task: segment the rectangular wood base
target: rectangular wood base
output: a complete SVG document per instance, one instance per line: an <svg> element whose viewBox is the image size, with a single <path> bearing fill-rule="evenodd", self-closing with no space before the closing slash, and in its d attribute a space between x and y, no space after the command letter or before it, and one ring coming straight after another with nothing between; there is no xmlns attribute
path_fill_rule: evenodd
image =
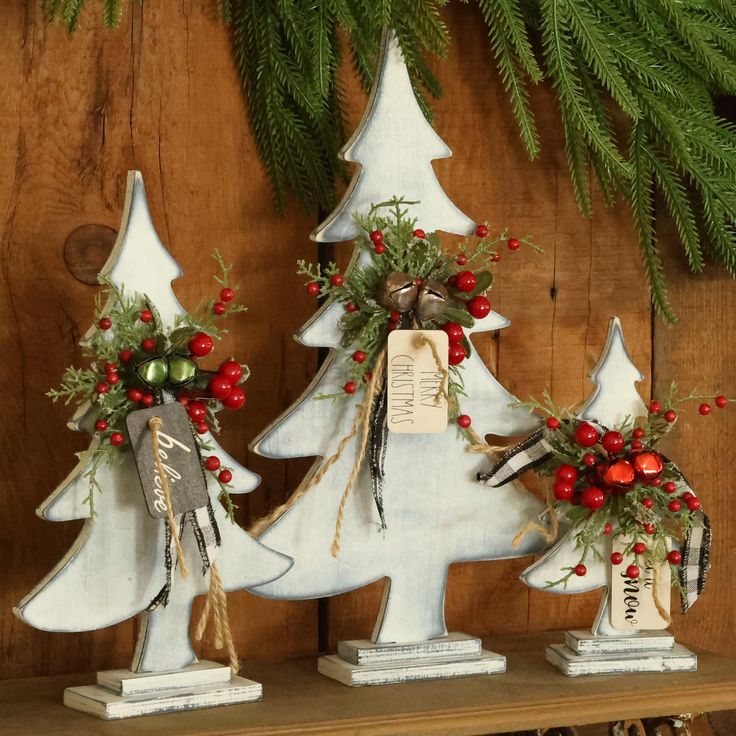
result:
<svg viewBox="0 0 736 736"><path fill-rule="evenodd" d="M608 654L617 654L633 652L659 652L672 650L675 644L674 636L666 631L643 631L637 636L594 636L590 630L574 630L565 632L565 643L567 648L578 654L585 655Z"/></svg>
<svg viewBox="0 0 736 736"><path fill-rule="evenodd" d="M562 644L550 644L546 650L546 660L568 677L603 674L648 673L693 672L697 670L697 655L677 643L671 650L657 651L639 651L602 654L579 654Z"/></svg>
<svg viewBox="0 0 736 736"><path fill-rule="evenodd" d="M260 683L231 675L229 667L210 662L199 662L193 665L178 671L150 673L135 673L128 670L118 670L97 673L97 685L70 687L65 689L63 701L67 707L107 720L111 720L257 701L262 698L262 687Z"/></svg>

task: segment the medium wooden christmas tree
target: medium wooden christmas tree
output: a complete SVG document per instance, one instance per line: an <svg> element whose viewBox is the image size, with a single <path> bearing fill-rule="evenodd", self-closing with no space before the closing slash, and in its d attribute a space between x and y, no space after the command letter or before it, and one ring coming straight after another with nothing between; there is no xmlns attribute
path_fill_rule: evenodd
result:
<svg viewBox="0 0 736 736"><path fill-rule="evenodd" d="M297 499L258 539L295 559L293 568L280 579L252 589L262 596L292 599L332 596L387 577L382 604L371 642L383 650L377 657L386 663L399 651L392 669L361 667L361 650L371 650L372 645L341 643L342 658L322 658L320 670L351 685L503 670L503 658L480 658L480 641L447 639L444 615L444 597L448 566L455 561L500 559L534 553L544 547L540 537L531 533L518 547L512 543L520 528L544 508L536 498L514 483L491 492L477 482L476 474L487 462L482 455L467 452L467 444L454 422L439 434L397 434L389 431L383 451L382 514L373 500L371 471L359 461L360 439L340 448L354 423L357 402L314 400L318 395L333 395L355 389L345 382L345 366L356 346L345 344L340 320L345 307L335 300L324 307L296 336L302 345L331 349L317 376L299 400L252 444L253 451L271 458L320 456L293 496ZM336 241L361 233L354 215L365 215L373 204L400 195L410 218L417 218L415 236L420 238L433 229L466 235L476 226L449 201L437 182L428 160L451 154L424 119L414 97L401 53L391 33L385 38L377 82L362 124L346 149L345 158L363 163L347 195L332 215L312 235L316 241ZM538 426L531 413L510 407L516 400L498 383L475 352L463 364L464 396L461 409L470 416L477 434L518 435ZM508 326L508 321L492 311L476 321L467 333L493 330ZM430 657L449 657L446 669L433 669L420 660ZM352 495L341 504L346 482L359 469ZM339 555L331 545L338 514L341 522ZM361 250L351 268L364 268L372 257ZM419 660L407 672L402 665L409 660Z"/></svg>
<svg viewBox="0 0 736 736"><path fill-rule="evenodd" d="M209 593L209 574L201 574L201 551L190 527L181 520L181 546L192 573L186 577L171 572L167 603L153 603L167 584L167 546L164 531L165 519L153 518L148 512L132 452L126 451L114 462L100 462L94 469L94 486L90 481L92 456L101 442L117 443L114 435L102 440L98 434L71 473L37 511L48 521L86 520L83 528L69 552L37 587L17 606L16 613L23 621L41 630L66 632L91 630L110 626L140 613L138 638L131 668L134 673L156 673L168 671L190 671L198 660L191 646L189 627L193 597ZM124 298L142 295L157 312L165 330L173 327L177 318L185 314L170 285L182 272L157 236L149 214L141 173L131 171L121 228L116 245L101 274ZM291 564L287 558L264 547L231 520L219 500L222 489L215 475L207 472L207 489L220 539L217 566L226 592L271 580L286 571ZM228 483L234 493L248 493L256 488L260 479L225 452L208 432L205 440L231 476ZM107 710L73 705L109 718L177 708L164 697L125 711L126 703L115 703ZM226 688L201 700L189 698L193 706L252 699L253 687L244 698L243 683L254 684L237 677L231 684L228 670ZM91 402L78 411L70 426L93 431L98 414L97 405ZM179 678L179 686L208 683L195 679ZM105 693L85 693L95 702L102 702Z"/></svg>

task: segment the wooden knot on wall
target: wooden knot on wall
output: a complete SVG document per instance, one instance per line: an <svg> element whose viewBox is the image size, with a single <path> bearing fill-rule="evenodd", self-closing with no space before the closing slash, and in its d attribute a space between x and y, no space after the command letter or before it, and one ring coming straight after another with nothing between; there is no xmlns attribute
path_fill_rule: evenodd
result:
<svg viewBox="0 0 736 736"><path fill-rule="evenodd" d="M63 254L64 260L69 271L76 279L83 283L93 285L98 285L97 277L113 248L117 235L117 231L107 226L99 224L87 224L77 228L69 234L64 244Z"/></svg>

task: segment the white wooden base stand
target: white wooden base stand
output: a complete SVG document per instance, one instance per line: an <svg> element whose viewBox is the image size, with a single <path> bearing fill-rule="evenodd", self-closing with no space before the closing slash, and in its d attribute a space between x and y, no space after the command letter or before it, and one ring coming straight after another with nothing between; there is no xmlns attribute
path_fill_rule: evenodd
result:
<svg viewBox="0 0 736 736"><path fill-rule="evenodd" d="M118 670L98 672L96 685L67 688L64 693L64 704L69 707L106 720L120 719L139 716L256 701L262 698L262 684L230 674L230 667L212 662L202 661L181 670L153 673L135 673L129 670Z"/></svg>
<svg viewBox="0 0 736 736"><path fill-rule="evenodd" d="M366 640L345 641L338 643L338 654L319 657L318 672L350 686L381 685L431 679L439 679L504 673L506 669L506 661L504 656L484 650L480 639L461 633L451 633L444 637L432 640L405 644L375 644Z"/></svg>
<svg viewBox="0 0 736 736"><path fill-rule="evenodd" d="M676 672L697 671L697 655L675 642L673 636L665 631L644 632L637 636L595 636L589 631L566 631L565 644L550 644L546 650L546 660L566 675L572 677L585 675L606 674Z"/></svg>

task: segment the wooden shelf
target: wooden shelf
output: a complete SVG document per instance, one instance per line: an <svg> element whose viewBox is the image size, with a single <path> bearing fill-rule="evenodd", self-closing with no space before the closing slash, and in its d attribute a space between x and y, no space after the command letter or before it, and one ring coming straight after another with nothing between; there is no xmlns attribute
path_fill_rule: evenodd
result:
<svg viewBox="0 0 736 736"><path fill-rule="evenodd" d="M315 658L303 658L279 664L246 662L242 674L264 683L264 702L140 718L106 723L63 707L62 692L66 686L93 682L91 675L10 680L0 683L0 735L97 736L138 734L144 736L258 736L327 734L337 736L419 734L476 735L560 725L579 725L633 717L648 717L736 708L736 660L701 651L697 673L565 678L544 661L545 643L562 640L562 635L548 633L507 638L486 644L508 656L508 672L504 675L351 689L317 674Z"/></svg>

